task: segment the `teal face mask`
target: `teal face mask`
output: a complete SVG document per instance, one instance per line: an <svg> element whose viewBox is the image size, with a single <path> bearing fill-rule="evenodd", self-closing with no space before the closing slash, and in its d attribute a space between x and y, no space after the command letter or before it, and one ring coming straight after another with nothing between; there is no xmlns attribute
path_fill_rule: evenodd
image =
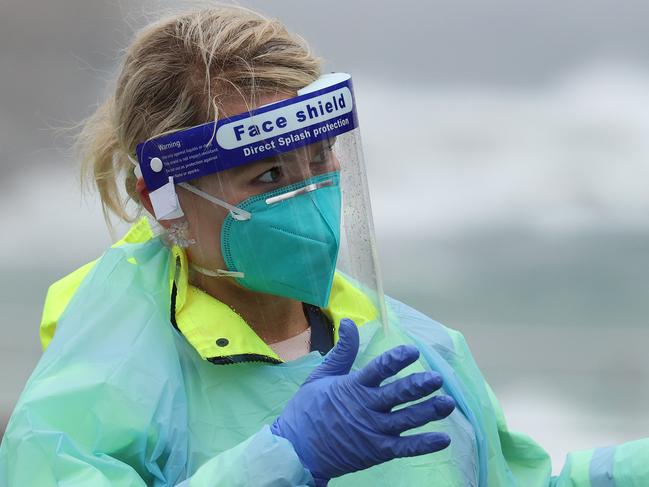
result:
<svg viewBox="0 0 649 487"><path fill-rule="evenodd" d="M269 192L253 196L237 205L237 209L250 213L249 219L240 219L231 213L226 218L223 224L221 235L222 254L228 270L244 274L236 280L245 287L255 291L291 298L322 307L327 305L332 284L340 242L341 196L338 172L330 172Z"/></svg>

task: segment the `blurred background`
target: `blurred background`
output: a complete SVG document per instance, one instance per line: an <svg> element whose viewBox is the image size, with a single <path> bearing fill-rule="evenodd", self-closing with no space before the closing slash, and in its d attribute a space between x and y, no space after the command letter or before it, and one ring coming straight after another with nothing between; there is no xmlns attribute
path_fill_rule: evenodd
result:
<svg viewBox="0 0 649 487"><path fill-rule="evenodd" d="M278 19L307 39L317 53L326 59L326 69L353 73L386 292L465 334L480 366L500 400L511 428L529 433L550 452L557 473L568 451L608 445L649 435L649 105L649 3L644 0L583 0L542 2L530 0L358 1L239 1ZM155 19L162 8L197 3L124 0L0 1L0 203L6 218L0 255L0 434L40 353L38 326L48 284L101 254L124 227L109 235L95 196L82 197L69 139L56 130L83 120L107 94L121 54L136 29Z"/></svg>

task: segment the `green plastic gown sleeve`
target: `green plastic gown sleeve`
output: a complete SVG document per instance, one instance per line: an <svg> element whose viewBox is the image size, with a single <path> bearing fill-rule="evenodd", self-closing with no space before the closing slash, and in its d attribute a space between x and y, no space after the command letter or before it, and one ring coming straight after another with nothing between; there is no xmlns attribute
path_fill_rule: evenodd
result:
<svg viewBox="0 0 649 487"><path fill-rule="evenodd" d="M270 428L266 425L259 432L235 447L216 456L201 466L191 478L179 484L178 487L202 487L215 486L244 487L253 486L266 487L311 486L315 485L311 474L303 467L290 442L286 439L277 437L270 432Z"/></svg>
<svg viewBox="0 0 649 487"><path fill-rule="evenodd" d="M61 318L54 338L28 381L11 417L0 448L0 486L131 487L172 487L261 486L265 487L314 485L312 477L302 466L290 442L271 434L268 426L259 425L247 439L212 456L191 472L187 473L187 398L173 334L161 332L160 324L169 322L156 302L156 296L168 303L168 289L158 283L167 282L168 254L157 244L134 252L130 264L120 250L110 250L92 272L93 293L84 292L83 283ZM132 297L136 289L156 289L148 301ZM141 265L142 272L132 273L135 262ZM146 353L151 346L157 353Z"/></svg>
<svg viewBox="0 0 649 487"><path fill-rule="evenodd" d="M551 487L636 487L649 485L649 438L639 440L632 441L618 445L570 453L559 476L552 478Z"/></svg>
<svg viewBox="0 0 649 487"><path fill-rule="evenodd" d="M20 439L13 436L6 437L6 448L16 453L11 456L5 456L0 462L4 464L0 471L6 475L0 482L2 486L36 485L44 487L64 485L58 480L66 478L65 487L99 486L124 486L169 485L166 480L146 474L141 476L132 466L106 454L91 454L80 445L75 445L66 433L50 431L46 432L32 431ZM178 483L175 487L247 487L252 486L263 487L314 486L313 480L309 472L304 469L288 440L274 436L265 425L259 432L240 444L215 456L200 467L190 478Z"/></svg>

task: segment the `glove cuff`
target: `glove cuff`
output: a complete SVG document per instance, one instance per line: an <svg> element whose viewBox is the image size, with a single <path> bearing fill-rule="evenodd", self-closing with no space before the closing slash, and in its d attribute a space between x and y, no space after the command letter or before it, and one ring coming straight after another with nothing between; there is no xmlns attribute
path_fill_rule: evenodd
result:
<svg viewBox="0 0 649 487"><path fill-rule="evenodd" d="M325 479L314 477L315 485L315 487L325 487L328 485L329 479Z"/></svg>
<svg viewBox="0 0 649 487"><path fill-rule="evenodd" d="M272 434L279 437L285 438L285 436L281 434L281 433L278 421L279 418L276 418L275 420L269 427Z"/></svg>

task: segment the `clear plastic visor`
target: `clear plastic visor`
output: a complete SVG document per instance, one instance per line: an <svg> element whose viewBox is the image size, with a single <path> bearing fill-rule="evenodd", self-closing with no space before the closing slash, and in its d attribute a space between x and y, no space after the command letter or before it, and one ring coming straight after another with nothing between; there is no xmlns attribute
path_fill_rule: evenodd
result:
<svg viewBox="0 0 649 487"><path fill-rule="evenodd" d="M379 321L387 326L384 298L378 265L369 194L351 82L348 75L328 75L319 80L295 98L260 107L249 113L221 120L213 128L207 124L145 142L137 146L140 168L151 194L156 217L168 227L171 240L184 246L191 268L190 283L206 284L229 305L228 298L239 303L270 303L274 296L317 306L336 318L348 317L363 321Z"/></svg>

